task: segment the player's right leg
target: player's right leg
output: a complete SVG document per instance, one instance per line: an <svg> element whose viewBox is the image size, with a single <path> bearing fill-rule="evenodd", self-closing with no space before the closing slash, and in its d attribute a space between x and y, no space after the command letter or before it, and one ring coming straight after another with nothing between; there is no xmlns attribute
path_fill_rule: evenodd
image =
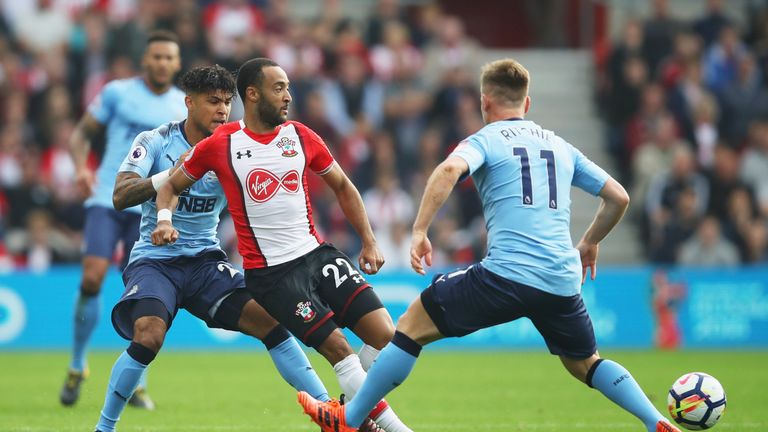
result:
<svg viewBox="0 0 768 432"><path fill-rule="evenodd" d="M79 292L74 311L72 356L67 377L60 393L60 402L66 406L73 405L79 397L80 386L87 374L87 363L86 358L88 342L99 320L100 310L99 294L119 237L120 229L119 222L115 217L115 211L102 207L94 206L87 209L84 236L85 251L82 263L82 275Z"/></svg>
<svg viewBox="0 0 768 432"><path fill-rule="evenodd" d="M122 353L113 366L104 403L96 430L103 432L113 432L120 415L139 384L142 376L161 348L168 329L176 312L177 294L172 280L183 280L183 269L166 265L160 260L143 259L135 262L124 271L125 292L112 311L112 323L118 334L131 342L127 350Z"/></svg>

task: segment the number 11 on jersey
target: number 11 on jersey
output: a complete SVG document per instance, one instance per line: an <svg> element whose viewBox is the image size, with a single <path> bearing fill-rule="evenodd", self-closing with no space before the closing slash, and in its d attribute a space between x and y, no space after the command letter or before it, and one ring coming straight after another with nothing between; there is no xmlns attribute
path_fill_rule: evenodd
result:
<svg viewBox="0 0 768 432"><path fill-rule="evenodd" d="M523 204L529 206L533 206L534 204L531 175L531 171L527 149L523 147L513 147L513 154L519 157L521 162L521 176ZM557 209L557 192L556 169L553 150L540 150L540 158L546 160L547 164L547 169L549 192L549 201L548 206L552 209Z"/></svg>

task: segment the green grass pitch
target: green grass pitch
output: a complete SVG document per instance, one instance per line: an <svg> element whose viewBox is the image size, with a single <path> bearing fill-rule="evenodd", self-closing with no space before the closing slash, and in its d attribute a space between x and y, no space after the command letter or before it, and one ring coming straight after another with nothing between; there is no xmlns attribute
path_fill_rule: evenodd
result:
<svg viewBox="0 0 768 432"><path fill-rule="evenodd" d="M403 420L418 432L459 431L587 431L644 432L640 423L601 396L569 377L556 358L544 352L448 352L426 348L407 382L387 398ZM154 413L127 408L118 427L121 432L156 431L317 431L295 402L295 392L282 381L264 351L246 352L162 352L151 367L150 391L158 406ZM64 408L58 404L58 391L63 381L67 359L65 353L27 353L1 352L0 360L0 431L92 431L97 420L112 363L118 353L103 352L90 354L91 375L84 385L80 402L73 408ZM603 355L622 363L633 373L657 407L665 412L666 392L672 381L687 371L703 371L712 374L724 384L728 398L728 408L714 431L768 431L768 409L761 404L768 391L768 352L664 352L604 351ZM330 367L315 353L310 358L333 395L338 395L339 389Z"/></svg>

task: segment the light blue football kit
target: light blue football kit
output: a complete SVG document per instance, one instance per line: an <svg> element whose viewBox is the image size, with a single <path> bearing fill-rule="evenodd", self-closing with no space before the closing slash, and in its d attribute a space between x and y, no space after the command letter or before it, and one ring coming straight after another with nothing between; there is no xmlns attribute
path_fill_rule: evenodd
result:
<svg viewBox="0 0 768 432"><path fill-rule="evenodd" d="M122 240L123 260L124 265L138 235L140 206L136 206L121 212L115 210L112 203L113 190L118 169L134 139L141 132L153 129L166 122L183 119L186 115L185 94L175 86L160 95L151 92L141 76L127 79L110 81L88 107L87 112L106 128L106 145L100 165L96 172L93 195L86 200L86 216L84 230L84 255L112 260L117 243ZM98 296L86 295L81 292L75 306L73 353L70 365L70 370L83 371L86 367L86 353L88 341L99 319L100 307Z"/></svg>
<svg viewBox="0 0 768 432"><path fill-rule="evenodd" d="M437 275L421 296L422 305L442 335L459 337L480 329L526 317L530 319L542 335L552 354L577 359L589 358L597 349L592 324L581 297L581 262L570 236L570 188L575 186L597 196L609 178L608 174L562 138L530 121L519 119L492 122L459 144L452 154L466 161L482 202L488 234L488 254L480 263L446 275ZM422 347L400 331L381 352L368 373L368 377L353 400L346 405L346 423L357 427L374 404L406 379L415 364ZM653 406L629 372L615 361L599 359L592 366L586 378L586 383L641 420L649 432L656 431L656 424L664 418Z"/></svg>

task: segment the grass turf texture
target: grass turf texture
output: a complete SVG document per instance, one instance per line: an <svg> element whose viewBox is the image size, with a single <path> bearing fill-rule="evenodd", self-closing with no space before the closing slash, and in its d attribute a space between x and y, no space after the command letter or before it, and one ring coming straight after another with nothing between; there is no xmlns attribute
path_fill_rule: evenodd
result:
<svg viewBox="0 0 768 432"><path fill-rule="evenodd" d="M426 348L408 381L387 398L402 418L417 432L444 431L589 431L644 432L640 423L601 396L570 377L556 358L542 352L443 352ZM150 392L158 406L157 411L149 412L127 408L118 424L121 432L156 431L317 431L296 403L295 392L282 381L265 352L163 352L153 364L149 380ZM68 357L62 353L26 353L4 352L0 356L0 431L92 431L98 418L110 370L117 353L93 353L89 356L91 375L84 385L80 400L74 408L64 408L58 404L58 393L64 377ZM768 431L768 410L762 405L768 386L768 352L606 352L602 355L622 363L633 373L656 406L666 414L666 392L674 379L688 371L704 371L718 378L725 388L728 399L726 413L714 431ZM339 388L331 369L320 356L313 354L311 360L334 396L338 396Z"/></svg>

